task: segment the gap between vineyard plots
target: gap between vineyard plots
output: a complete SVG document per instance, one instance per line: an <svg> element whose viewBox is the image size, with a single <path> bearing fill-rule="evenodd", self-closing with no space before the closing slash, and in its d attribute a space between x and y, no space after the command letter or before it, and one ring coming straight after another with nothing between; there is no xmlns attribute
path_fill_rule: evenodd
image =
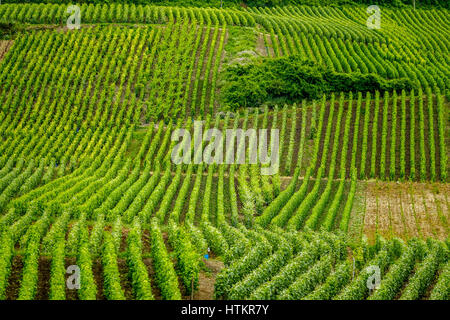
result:
<svg viewBox="0 0 450 320"><path fill-rule="evenodd" d="M450 209L448 206L448 200L450 196L450 189L448 184L440 183L429 183L409 182L401 183L395 182L369 181L365 183L365 190L362 191L361 198L358 202L366 203L364 217L364 233L372 242L378 234L386 238L398 237L406 240L415 237L424 239L433 238L444 240L448 237L448 221ZM356 212L352 213L356 216Z"/></svg>

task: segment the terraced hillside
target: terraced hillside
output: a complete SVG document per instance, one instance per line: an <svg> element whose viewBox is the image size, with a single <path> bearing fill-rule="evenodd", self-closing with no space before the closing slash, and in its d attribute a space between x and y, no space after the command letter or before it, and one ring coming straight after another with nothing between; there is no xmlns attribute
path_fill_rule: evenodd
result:
<svg viewBox="0 0 450 320"><path fill-rule="evenodd" d="M52 299L56 300L135 299L308 299L450 299L448 229L450 191L448 181L450 46L447 9L382 9L381 29L367 29L366 6L325 7L299 6L224 9L123 4L101 5L81 4L81 29L67 29L67 4L0 4L0 20L17 23L21 30L0 40L0 299ZM408 80L412 88L339 91L321 95L319 99L299 99L290 105L273 103L232 108L223 102L229 66L259 64L264 60L296 55L339 74L376 75L385 80ZM267 138L270 151L279 150L279 159L270 164L279 169L272 175L263 174L268 164L207 162L174 164L173 151L179 142L172 138L176 129L184 129L195 137L195 121L203 121L203 139L199 149L185 139L180 143L196 157L210 151L206 129L279 129L279 146L274 135ZM251 138L229 145L224 138L215 141L227 156L250 158ZM66 286L68 266L79 270L81 282L78 290ZM375 290L366 286L375 265L380 271L381 281Z"/></svg>

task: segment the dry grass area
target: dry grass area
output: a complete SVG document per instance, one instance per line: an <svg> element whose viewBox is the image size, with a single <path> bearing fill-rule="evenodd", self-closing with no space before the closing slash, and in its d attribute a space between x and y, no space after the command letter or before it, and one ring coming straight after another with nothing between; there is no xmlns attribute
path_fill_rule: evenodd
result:
<svg viewBox="0 0 450 320"><path fill-rule="evenodd" d="M449 184L435 183L405 183L372 181L367 183L365 190L366 202L364 220L364 232L370 240L374 240L377 234L379 234L386 238L397 237L405 239L416 237L424 238L433 237L444 240L449 236L448 229L450 187Z"/></svg>
<svg viewBox="0 0 450 320"><path fill-rule="evenodd" d="M13 43L13 41L11 40L0 40L0 60L3 59L3 58L11 47L12 47Z"/></svg>
<svg viewBox="0 0 450 320"><path fill-rule="evenodd" d="M258 33L257 44L256 50L259 55L263 56L267 56L267 51L264 40L264 34L262 33Z"/></svg>

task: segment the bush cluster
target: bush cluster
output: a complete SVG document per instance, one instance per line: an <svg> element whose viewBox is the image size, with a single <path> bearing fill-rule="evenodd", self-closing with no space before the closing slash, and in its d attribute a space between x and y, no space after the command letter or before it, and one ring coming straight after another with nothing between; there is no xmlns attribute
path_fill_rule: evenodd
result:
<svg viewBox="0 0 450 320"><path fill-rule="evenodd" d="M287 103L291 104L302 99L317 99L328 93L335 92L361 91L372 92L379 90L400 90L413 88L415 84L407 78L391 79L386 79L374 74L363 74L358 72L346 73L339 73L325 67L317 65L310 61L302 59L298 54L292 56L273 59L264 58L247 65L238 65L230 66L226 71L226 81L223 86L223 97L224 103L232 108L241 107L258 106L265 103L272 104Z"/></svg>

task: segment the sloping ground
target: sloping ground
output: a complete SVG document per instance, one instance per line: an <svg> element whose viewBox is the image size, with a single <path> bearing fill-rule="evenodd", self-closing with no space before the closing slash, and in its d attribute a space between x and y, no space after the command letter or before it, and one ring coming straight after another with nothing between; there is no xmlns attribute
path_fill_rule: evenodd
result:
<svg viewBox="0 0 450 320"><path fill-rule="evenodd" d="M356 178L445 180L445 117L440 111L447 107L431 93L408 104L410 92L384 105L381 97L379 109L361 93L361 101L349 104L347 95L341 103L317 102L315 108L288 108L270 112L257 110L235 117L237 128L244 123L250 128L283 128L281 172L271 178L263 177L258 166L174 166L170 157L175 142L170 139L174 128L188 125L170 120L215 114L215 76L220 67L223 46L228 42L232 25L254 27L254 16L267 32L251 49L267 44L270 56L300 53L342 70L357 71L367 65L389 77L407 73L424 86L442 83L448 75L446 57L449 40L440 38L442 21L431 23L424 13L415 13L425 32L430 24L438 31L428 39L421 37L412 50L398 47L397 41L385 46L383 35L339 18L339 8L323 9L336 18L309 18L311 12L303 6L291 26L288 12L273 14L278 20L270 20L271 13L252 13L151 7L152 14L118 16L116 24L74 31L34 30L18 40L0 64L0 122L0 298L46 299L55 293L64 293L66 265L77 263L93 273L83 278L98 286L93 298L134 298L152 293L154 298L186 299L190 284L180 280L193 267L202 281L194 298L230 297L235 298L366 298L373 292L357 290L367 282L366 265L380 264L384 274L399 279L392 290L388 276L383 285L390 299L400 297L423 278L428 292L446 289L448 254L445 243L431 240L404 242L390 238L433 237L445 239L448 234L448 184L401 184L367 181L362 189ZM50 23L57 13L38 10L47 6L23 5L19 11L12 5L1 6L0 12L26 20L32 7L38 22ZM356 200L351 229L367 232L372 243L381 234L375 247L364 242L350 245L343 240L354 196ZM209 247L213 258L200 271L195 267ZM92 6L86 17L98 23L100 6ZM358 277L351 280L350 255L357 260ZM158 22L158 26L122 25L118 22ZM157 120L142 131L135 127L148 118ZM318 180L319 165L324 169L322 178L335 166L336 174ZM312 165L310 181L304 179L306 167ZM336 233L320 232L325 221L328 230L341 229ZM443 52L441 59L426 55ZM65 292L66 299L76 298L72 292ZM180 18L196 11L189 21ZM336 180L338 171L348 180ZM420 291L413 298L429 297ZM322 8L315 8L315 15L321 16ZM66 7L56 5L60 14ZM401 11L400 19L409 13ZM271 225L270 231L261 227Z"/></svg>

